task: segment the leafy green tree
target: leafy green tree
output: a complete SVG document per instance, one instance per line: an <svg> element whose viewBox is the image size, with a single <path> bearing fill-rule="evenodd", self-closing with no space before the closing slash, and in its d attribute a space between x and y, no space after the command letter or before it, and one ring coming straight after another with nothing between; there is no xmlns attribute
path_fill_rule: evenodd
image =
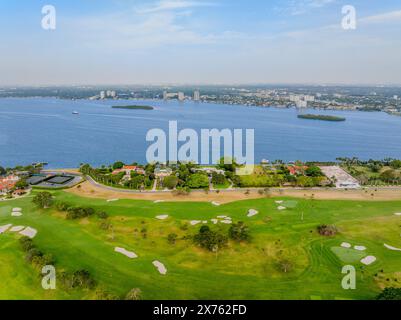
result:
<svg viewBox="0 0 401 320"><path fill-rule="evenodd" d="M276 265L278 270L284 273L288 273L292 271L293 267L293 266L292 262L287 259L280 259L277 263Z"/></svg>
<svg viewBox="0 0 401 320"><path fill-rule="evenodd" d="M390 167L394 169L400 169L401 167L401 160L394 160L390 162Z"/></svg>
<svg viewBox="0 0 401 320"><path fill-rule="evenodd" d="M399 175L397 171L390 169L389 169L381 173L380 178L385 181L388 182L390 182L398 179L396 178L399 178Z"/></svg>
<svg viewBox="0 0 401 320"><path fill-rule="evenodd" d="M106 220L108 218L108 214L107 213L103 211L100 211L96 213L96 214L99 219Z"/></svg>
<svg viewBox="0 0 401 320"><path fill-rule="evenodd" d="M384 166L380 163L373 163L368 166L370 168L372 172L376 173L380 172L383 167Z"/></svg>
<svg viewBox="0 0 401 320"><path fill-rule="evenodd" d="M5 175L6 174L6 170L2 167L0 165L0 175Z"/></svg>
<svg viewBox="0 0 401 320"><path fill-rule="evenodd" d="M172 233L170 234L169 234L167 239L169 243L169 244L174 245L175 245L178 237L177 234Z"/></svg>
<svg viewBox="0 0 401 320"><path fill-rule="evenodd" d="M202 174L198 173L200 174L195 174L191 175L187 181L187 186L193 189L203 189L208 187L209 185L209 179L206 174Z"/></svg>
<svg viewBox="0 0 401 320"><path fill-rule="evenodd" d="M220 160L219 164L219 168L223 169L223 170L231 172L235 172L236 168L238 168L238 164L236 163L235 159L233 159L229 157L222 157Z"/></svg>
<svg viewBox="0 0 401 320"><path fill-rule="evenodd" d="M225 175L216 173L213 173L212 176L212 183L215 185L223 185L227 183L227 181Z"/></svg>
<svg viewBox="0 0 401 320"><path fill-rule="evenodd" d="M126 295L125 300L127 300L138 301L142 299L142 291L138 288L134 288Z"/></svg>
<svg viewBox="0 0 401 320"><path fill-rule="evenodd" d="M195 235L193 239L196 244L203 248L213 252L216 252L221 248L227 245L228 240L227 236L215 231L213 231L207 226L202 226L200 229L199 233Z"/></svg>
<svg viewBox="0 0 401 320"><path fill-rule="evenodd" d="M315 187L313 179L310 177L304 176L300 176L296 178L296 185L300 187Z"/></svg>
<svg viewBox="0 0 401 320"><path fill-rule="evenodd" d="M53 201L52 195L48 192L39 192L33 199L33 203L39 207L42 208L48 208L52 205Z"/></svg>
<svg viewBox="0 0 401 320"><path fill-rule="evenodd" d="M401 300L401 288L397 288L391 287L390 288L386 288L378 295L376 299L379 300Z"/></svg>
<svg viewBox="0 0 401 320"><path fill-rule="evenodd" d="M320 168L316 166L312 166L307 169L306 168L305 174L310 177L318 177L323 176L323 174Z"/></svg>
<svg viewBox="0 0 401 320"><path fill-rule="evenodd" d="M113 164L113 168L114 170L121 169L123 168L124 164L123 162L119 161L117 162L116 162Z"/></svg>
<svg viewBox="0 0 401 320"><path fill-rule="evenodd" d="M333 236L337 234L338 232L338 230L336 226L332 225L321 225L316 229L318 229L318 233L323 236Z"/></svg>
<svg viewBox="0 0 401 320"><path fill-rule="evenodd" d="M16 182L15 187L18 189L24 189L28 187L30 185L28 184L26 179L23 178L21 179L20 180Z"/></svg>
<svg viewBox="0 0 401 320"><path fill-rule="evenodd" d="M179 179L176 176L172 175L167 177L166 176L163 180L163 186L171 190L175 189L177 187Z"/></svg>
<svg viewBox="0 0 401 320"><path fill-rule="evenodd" d="M230 227L229 232L229 237L234 240L240 242L245 241L249 241L250 239L250 233L249 229L245 224L244 222L239 222L236 224L234 224Z"/></svg>
<svg viewBox="0 0 401 320"><path fill-rule="evenodd" d="M139 190L143 185L145 181L145 177L140 175L136 175L138 176L134 176L131 180L127 181L125 185L130 188Z"/></svg>

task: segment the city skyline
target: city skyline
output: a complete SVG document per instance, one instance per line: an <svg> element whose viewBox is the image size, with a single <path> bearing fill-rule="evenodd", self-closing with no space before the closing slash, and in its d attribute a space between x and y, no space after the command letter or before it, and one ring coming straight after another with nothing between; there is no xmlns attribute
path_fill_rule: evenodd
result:
<svg viewBox="0 0 401 320"><path fill-rule="evenodd" d="M41 28L43 1L32 1L25 3L0 3L0 26L3 31L2 56L0 63L0 86L58 85L191 84L196 85L217 84L294 84L401 85L401 5L392 0L381 3L374 1L311 0L295 1L259 1L231 3L225 0L197 1L172 0L168 1L97 1L96 6L88 1L83 1L78 5L62 0L49 2L56 8L56 30L48 31ZM354 5L357 15L357 30L343 30L340 25L343 18L342 9L343 5Z"/></svg>

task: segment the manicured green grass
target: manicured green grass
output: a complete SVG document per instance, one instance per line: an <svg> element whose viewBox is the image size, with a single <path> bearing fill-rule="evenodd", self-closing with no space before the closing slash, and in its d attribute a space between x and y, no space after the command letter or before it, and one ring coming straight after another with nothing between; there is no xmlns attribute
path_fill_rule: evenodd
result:
<svg viewBox="0 0 401 320"><path fill-rule="evenodd" d="M348 248L336 247L332 247L331 250L337 255L340 260L346 263L354 263L358 262L362 259L368 255L364 252L358 251L354 249Z"/></svg>
<svg viewBox="0 0 401 320"><path fill-rule="evenodd" d="M113 229L105 231L99 227L101 220L96 217L75 221L66 221L63 214L52 209L44 210L36 209L28 198L0 203L0 225L9 224L30 226L39 230L34 242L42 251L53 254L56 259L56 267L66 270L88 269L104 290L122 297L132 288L141 288L144 299L308 299L319 297L323 299L370 299L375 297L380 290L380 286L401 284L401 253L388 250L382 245L387 242L400 247L401 219L393 214L401 211L401 202L375 202L296 200L297 205L284 211L277 210L276 200L295 201L287 198L242 201L216 207L209 203L155 203L146 201L124 200L109 203L105 200L82 198L63 191L54 191L55 199L79 206L88 206L108 212ZM67 292L60 288L52 292L46 292L41 288L39 275L24 259L22 251L18 245L18 235L7 233L0 235L0 272L3 280L0 290L0 299L62 299L93 298L93 292ZM234 222L243 221L249 226L252 238L250 243L231 243L216 255L198 248L190 241L182 239L199 231L199 226L189 226L190 220L209 220L220 215L232 216ZM341 287L342 267L350 262L342 261L348 254L333 252L332 248L340 246L343 241L368 247L366 254L377 256L377 262L367 267L357 261L351 262L357 269L357 290L344 291ZM319 224L335 224L340 232L336 237L324 238L315 231ZM117 245L138 254L139 259L131 260L113 251ZM168 270L167 276L161 276L151 264L155 259L164 263ZM291 261L291 271L283 274L278 267L278 262L284 259ZM12 207L22 207L23 217L15 218L10 215ZM170 233L176 233L179 239L176 245L169 244L167 238ZM224 225L215 226L209 223L211 228L227 232L230 226ZM246 217L249 209L259 210L259 214L251 218ZM157 215L168 214L170 218L162 221L155 219ZM147 236L143 237L144 228Z"/></svg>
<svg viewBox="0 0 401 320"><path fill-rule="evenodd" d="M226 183L222 184L215 184L213 185L214 189L219 190L223 190L228 189L231 185L231 183L227 181Z"/></svg>

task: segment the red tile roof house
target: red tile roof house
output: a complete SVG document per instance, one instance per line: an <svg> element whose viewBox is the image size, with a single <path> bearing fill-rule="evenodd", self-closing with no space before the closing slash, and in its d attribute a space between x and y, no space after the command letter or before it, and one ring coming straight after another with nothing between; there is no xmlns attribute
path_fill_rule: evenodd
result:
<svg viewBox="0 0 401 320"><path fill-rule="evenodd" d="M10 191L15 187L16 183L19 179L19 177L17 176L11 175L6 177L0 178L0 194L5 194Z"/></svg>
<svg viewBox="0 0 401 320"><path fill-rule="evenodd" d="M288 170L289 170L291 175L304 174L305 170L309 169L308 168L307 166L288 166Z"/></svg>
<svg viewBox="0 0 401 320"><path fill-rule="evenodd" d="M114 175L118 174L122 172L125 172L125 175L130 176L131 172L135 172L141 175L145 175L145 170L136 166L125 166L121 169L114 170L112 174Z"/></svg>

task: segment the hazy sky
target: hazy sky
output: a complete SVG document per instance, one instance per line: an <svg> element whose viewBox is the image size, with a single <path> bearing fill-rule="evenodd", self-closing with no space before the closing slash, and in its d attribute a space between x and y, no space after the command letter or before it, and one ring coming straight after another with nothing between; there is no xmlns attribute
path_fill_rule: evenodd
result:
<svg viewBox="0 0 401 320"><path fill-rule="evenodd" d="M147 1L139 0L24 0L12 1L0 0L0 85L119 84L140 84L185 83L189 84L304 83L401 84L401 0L176 0ZM343 16L341 10L344 5L354 5L357 11L357 30L342 30L341 23ZM42 30L42 7L49 4L54 5L57 11L57 25L54 31Z"/></svg>

